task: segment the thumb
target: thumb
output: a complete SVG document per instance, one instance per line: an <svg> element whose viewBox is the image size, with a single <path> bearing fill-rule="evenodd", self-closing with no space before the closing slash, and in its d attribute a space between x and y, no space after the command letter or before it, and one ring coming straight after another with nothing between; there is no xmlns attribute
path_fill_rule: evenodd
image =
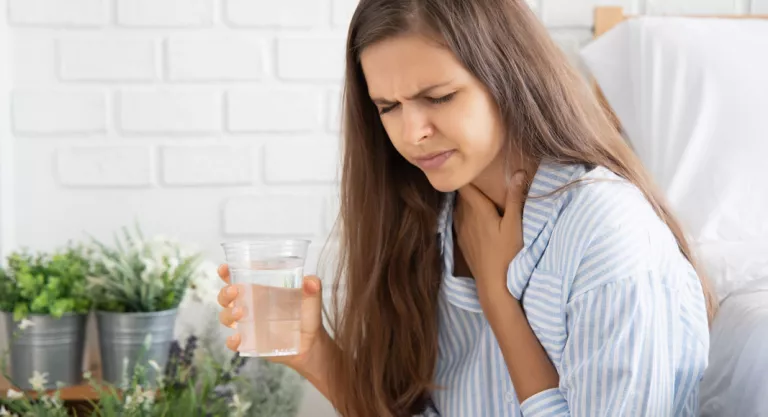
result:
<svg viewBox="0 0 768 417"><path fill-rule="evenodd" d="M313 316L321 317L323 300L322 289L322 285L321 280L316 276L312 275L310 276L305 276L303 282L303 287L302 314L307 314Z"/></svg>

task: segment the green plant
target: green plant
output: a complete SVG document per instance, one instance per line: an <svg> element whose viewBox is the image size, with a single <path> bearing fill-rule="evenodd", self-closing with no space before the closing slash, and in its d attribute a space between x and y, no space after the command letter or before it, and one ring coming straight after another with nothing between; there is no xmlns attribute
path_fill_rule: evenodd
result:
<svg viewBox="0 0 768 417"><path fill-rule="evenodd" d="M7 391L7 398L0 398L0 416L5 417L27 416L42 417L68 417L69 415L60 398L60 393L57 389L52 395L48 393L39 385L34 389L38 399L33 399L30 395L11 389ZM44 384L46 378L45 374L37 374L32 378L38 378L37 384Z"/></svg>
<svg viewBox="0 0 768 417"><path fill-rule="evenodd" d="M31 314L49 315L58 318L67 313L86 314L92 305L87 292L87 282L86 278L89 268L89 262L86 256L84 247L70 243L64 248L53 253L39 252L34 254L25 249L10 254L7 259L8 267L4 270L0 269L0 311L13 312L14 320L19 321Z"/></svg>
<svg viewBox="0 0 768 417"><path fill-rule="evenodd" d="M29 393L8 389L5 398L0 398L0 417L67 417L68 413L63 404L58 389L53 393L48 393L45 387L48 381L48 374L35 371L28 381L37 397L33 400ZM11 349L6 349L0 358L0 372L12 385L16 386L18 381L14 381L7 371L7 360ZM11 334L11 340L15 339L32 324L22 320L22 324Z"/></svg>
<svg viewBox="0 0 768 417"><path fill-rule="evenodd" d="M153 383L147 379L147 369L137 364L132 375L127 375L124 382L119 387L97 381L88 372L84 376L98 394L98 401L91 401L93 411L89 414L94 417L173 417L177 416L194 417L246 417L251 404L241 398L243 393L238 390L242 385L238 374L246 360L235 354L223 361L218 360L206 350L199 348L197 336L189 336L183 346L177 341L173 343L167 367L163 369L150 360L148 365L154 368L159 376ZM63 410L58 389L51 395L38 390L39 400L35 400L26 393L9 390L7 398L0 401L0 416L63 417L67 415ZM45 384L44 375L35 375L37 384ZM149 345L150 339L146 338L144 348Z"/></svg>
<svg viewBox="0 0 768 417"><path fill-rule="evenodd" d="M119 312L154 312L177 308L189 287L202 272L199 267L201 259L198 254L190 253L180 244L173 240L158 236L148 240L144 238L138 226L134 234L123 228L123 239L116 235L114 248L93 239L91 251L92 269L89 284L97 309L104 311Z"/></svg>
<svg viewBox="0 0 768 417"><path fill-rule="evenodd" d="M93 417L170 417L174 416L205 417L211 416L242 417L244 412L249 408L249 404L240 400L239 394L235 390L238 374L245 360L236 355L225 361L217 361L205 351L198 348L197 336L189 336L183 346L177 341L173 342L167 366L163 370L153 361L148 362L157 372L159 376L155 382L147 381L147 369L142 365L137 365L132 376L126 379L120 387L102 386L88 377L99 394L99 401L93 403L94 408Z"/></svg>

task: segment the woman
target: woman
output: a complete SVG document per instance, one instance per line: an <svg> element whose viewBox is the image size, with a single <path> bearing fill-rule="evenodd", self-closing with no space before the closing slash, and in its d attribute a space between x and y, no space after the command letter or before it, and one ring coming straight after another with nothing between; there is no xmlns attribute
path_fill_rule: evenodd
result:
<svg viewBox="0 0 768 417"><path fill-rule="evenodd" d="M321 324L320 282L315 276L305 279L302 354L281 361L307 377L345 417L419 415L453 416L694 416L697 410L698 383L707 361L709 319L714 313L715 302L704 280L699 280L684 235L641 166L584 83L522 0L361 0L351 23L348 40L344 110L344 149L341 194L340 265L334 293L341 289L338 277L346 277L330 335ZM219 296L222 323L232 327L242 313L230 308L237 290L227 286ZM234 335L227 345L236 350L240 338ZM227 281L226 266L218 272Z"/></svg>

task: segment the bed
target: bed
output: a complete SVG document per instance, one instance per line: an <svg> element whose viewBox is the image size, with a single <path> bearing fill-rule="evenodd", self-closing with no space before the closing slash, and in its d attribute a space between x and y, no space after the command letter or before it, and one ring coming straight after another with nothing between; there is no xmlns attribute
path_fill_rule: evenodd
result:
<svg viewBox="0 0 768 417"><path fill-rule="evenodd" d="M701 385L701 416L768 416L768 160L768 16L627 16L621 7L597 7L595 16L594 39L582 49L581 56L595 80L595 88L605 107L656 181L685 227L698 258L715 287L721 308L712 326L709 365Z"/></svg>

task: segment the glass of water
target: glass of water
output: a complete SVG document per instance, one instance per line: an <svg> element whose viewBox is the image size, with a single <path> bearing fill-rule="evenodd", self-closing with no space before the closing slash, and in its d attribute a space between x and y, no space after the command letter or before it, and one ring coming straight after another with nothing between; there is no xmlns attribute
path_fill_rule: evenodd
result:
<svg viewBox="0 0 768 417"><path fill-rule="evenodd" d="M303 271L310 240L258 240L222 243L230 273L231 284L236 286L239 292L234 305L243 309L243 317L238 321L237 328L242 338L238 351L241 356L260 357L294 355L299 353Z"/></svg>

